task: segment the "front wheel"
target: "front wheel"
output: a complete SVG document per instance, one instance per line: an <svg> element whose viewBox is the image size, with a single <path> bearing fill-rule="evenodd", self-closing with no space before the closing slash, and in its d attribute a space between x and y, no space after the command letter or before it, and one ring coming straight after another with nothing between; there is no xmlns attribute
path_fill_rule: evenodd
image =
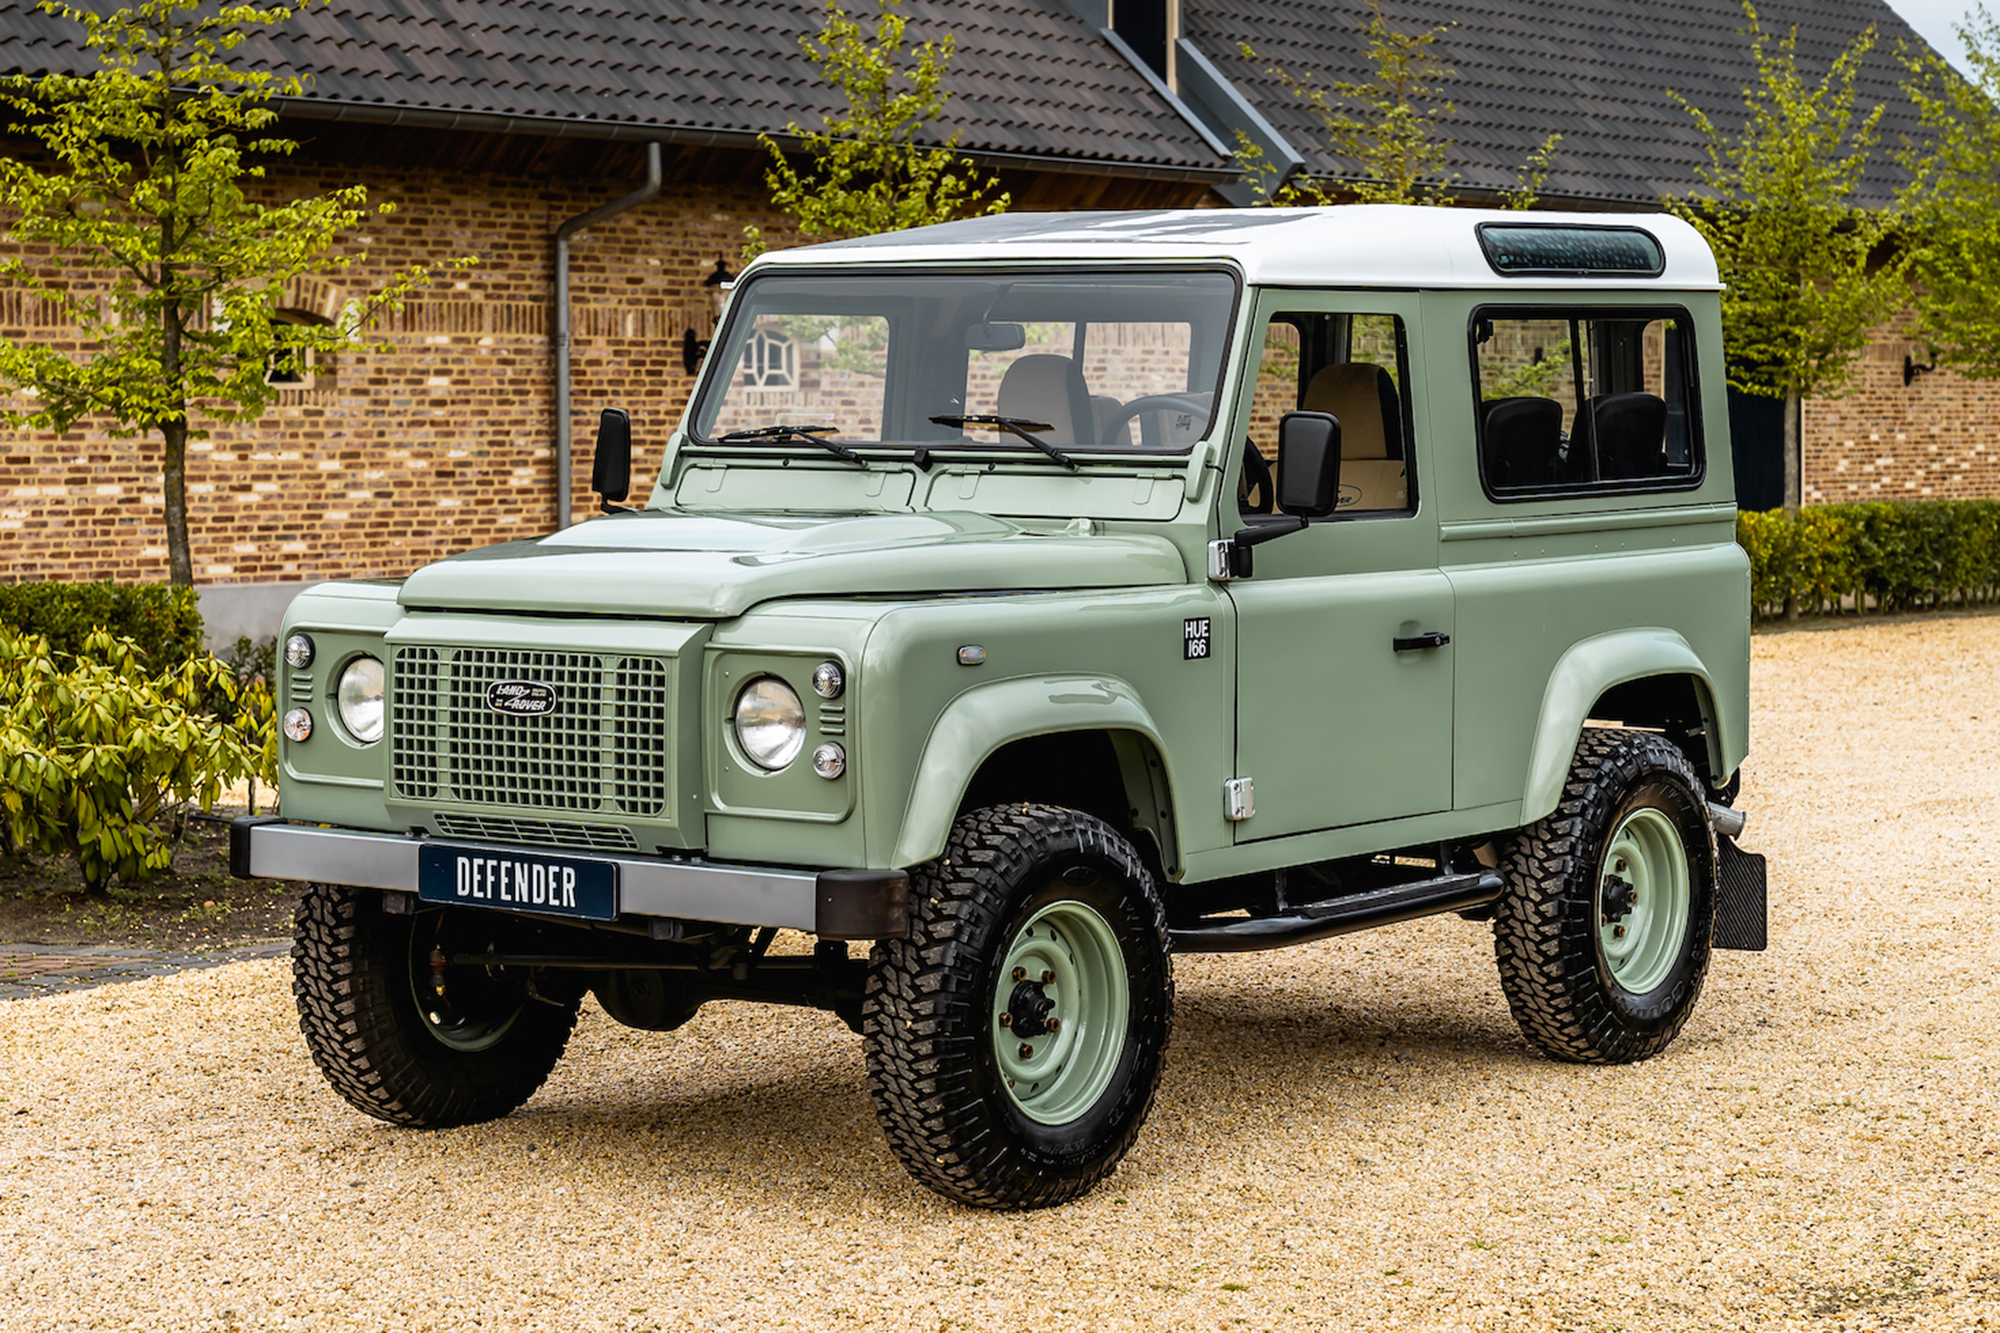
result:
<svg viewBox="0 0 2000 1333"><path fill-rule="evenodd" d="M1152 879L1129 842L1098 818L1058 807L1012 805L975 811L958 821L943 857L913 871L910 937L878 943L871 958L862 1028L870 1092L891 1148L917 1180L948 1199L995 1209L1045 1208L1081 1196L1115 1168L1135 1138L1151 1106L1171 1029L1173 991L1165 915Z"/></svg>
<svg viewBox="0 0 2000 1333"><path fill-rule="evenodd" d="M427 908L413 915L385 915L377 891L310 883L298 907L293 955L295 996L308 1051L332 1087L356 1109L394 1124L438 1129L496 1119L521 1106L545 1080L562 1054L576 1020L581 996L553 998L538 994L518 970L454 963L459 910Z"/></svg>
<svg viewBox="0 0 2000 1333"><path fill-rule="evenodd" d="M1718 856L1699 777L1680 750L1661 735L1637 731L1587 729L1581 738L1557 811L1515 835L1502 867L1507 886L1495 910L1495 946L1503 990L1523 1034L1554 1059L1610 1065L1646 1058L1666 1048L1688 1020L1701 991L1710 956Z"/></svg>

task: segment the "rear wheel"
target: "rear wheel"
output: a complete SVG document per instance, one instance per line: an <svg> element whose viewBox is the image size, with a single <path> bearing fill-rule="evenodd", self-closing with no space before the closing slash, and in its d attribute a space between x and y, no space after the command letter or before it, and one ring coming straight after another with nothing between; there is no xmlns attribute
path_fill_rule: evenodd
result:
<svg viewBox="0 0 2000 1333"><path fill-rule="evenodd" d="M1606 1064L1644 1059L1664 1049L1685 1025L1699 996L1710 957L1716 881L1716 848L1699 779L1681 751L1665 738L1648 732L1589 729L1583 734L1557 811L1515 836L1502 868L1508 885L1494 913L1496 952L1503 989L1522 1032L1554 1059Z"/></svg>
<svg viewBox="0 0 2000 1333"><path fill-rule="evenodd" d="M538 994L521 971L452 963L460 912L430 908L409 916L384 915L375 890L308 884L298 909L294 950L294 991L309 1052L331 1086L356 1108L395 1125L440 1128L496 1119L519 1107L545 1080L559 1058L576 1020L581 997L550 998Z"/></svg>
<svg viewBox="0 0 2000 1333"><path fill-rule="evenodd" d="M915 1178L943 1196L978 1206L1011 1210L1049 1206L1081 1196L1113 1170L1128 1150L1150 1110L1171 1028L1173 992L1164 913L1152 879L1129 842L1099 819L1058 807L1013 805L976 811L958 821L944 856L914 872L910 937L879 942L872 956L864 1012L864 1039L870 1091L890 1146Z"/></svg>

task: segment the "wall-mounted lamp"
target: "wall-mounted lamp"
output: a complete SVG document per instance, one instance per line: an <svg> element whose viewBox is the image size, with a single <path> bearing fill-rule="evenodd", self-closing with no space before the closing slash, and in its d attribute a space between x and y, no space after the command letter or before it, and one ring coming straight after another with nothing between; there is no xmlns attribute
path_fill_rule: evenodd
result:
<svg viewBox="0 0 2000 1333"><path fill-rule="evenodd" d="M1911 355L1906 354L1903 365L1903 382L1906 387L1910 386L1918 375L1932 372L1936 369L1935 365L1915 363Z"/></svg>
<svg viewBox="0 0 2000 1333"><path fill-rule="evenodd" d="M718 329L737 276L729 271L724 260L718 257L713 271L706 276L701 284L712 306L712 329ZM695 375L712 341L697 338L691 325L684 334L682 350L685 371L691 377Z"/></svg>

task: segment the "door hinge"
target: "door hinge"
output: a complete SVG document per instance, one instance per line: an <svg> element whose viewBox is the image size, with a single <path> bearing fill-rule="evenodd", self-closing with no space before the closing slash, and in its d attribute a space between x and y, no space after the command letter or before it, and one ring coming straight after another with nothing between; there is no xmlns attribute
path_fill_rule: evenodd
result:
<svg viewBox="0 0 2000 1333"><path fill-rule="evenodd" d="M1247 821L1255 815L1254 782L1250 777L1228 779L1225 783L1225 819L1231 822Z"/></svg>

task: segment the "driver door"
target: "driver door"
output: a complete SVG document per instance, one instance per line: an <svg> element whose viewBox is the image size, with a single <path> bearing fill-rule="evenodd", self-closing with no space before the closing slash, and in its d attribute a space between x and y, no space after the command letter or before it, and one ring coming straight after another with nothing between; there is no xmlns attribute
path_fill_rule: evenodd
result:
<svg viewBox="0 0 2000 1333"><path fill-rule="evenodd" d="M1278 293L1266 295L1260 319L1265 334L1252 403L1249 443L1276 464L1278 421L1289 410L1327 411L1342 419L1341 502L1334 514L1255 548L1253 576L1223 584L1236 609L1238 650L1235 776L1253 781L1255 814L1234 824L1238 843L1441 811L1451 807L1454 593L1437 566L1437 523L1423 502L1428 418L1413 356L1417 308L1414 298L1394 293ZM1224 513L1225 532L1239 515Z"/></svg>

